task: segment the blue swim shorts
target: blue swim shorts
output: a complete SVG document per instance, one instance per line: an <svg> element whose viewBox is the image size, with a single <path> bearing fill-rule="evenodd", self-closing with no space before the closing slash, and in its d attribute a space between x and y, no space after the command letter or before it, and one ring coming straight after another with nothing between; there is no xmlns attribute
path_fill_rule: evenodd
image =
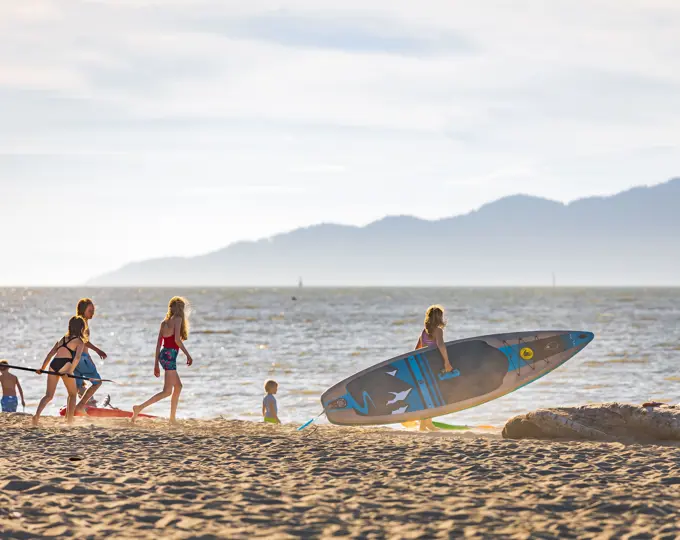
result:
<svg viewBox="0 0 680 540"><path fill-rule="evenodd" d="M100 379L102 379L89 353L83 352L81 355L80 360L74 371L74 375L81 377ZM86 381L79 379L75 379L78 388L82 387ZM91 385L100 385L101 381L91 381Z"/></svg>
<svg viewBox="0 0 680 540"><path fill-rule="evenodd" d="M18 404L18 398L15 396L3 396L0 401L2 409L2 412L11 413L16 412Z"/></svg>

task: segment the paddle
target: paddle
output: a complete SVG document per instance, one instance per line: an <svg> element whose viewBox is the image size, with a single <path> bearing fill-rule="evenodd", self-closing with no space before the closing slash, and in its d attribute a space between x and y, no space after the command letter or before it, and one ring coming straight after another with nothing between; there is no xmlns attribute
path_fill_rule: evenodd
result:
<svg viewBox="0 0 680 540"><path fill-rule="evenodd" d="M5 366L8 368L30 372L36 373L36 372L40 371L40 374L44 374L62 376L66 376L71 378L84 380L88 381L92 381L109 382L117 384L114 380L91 378L85 377L64 373L60 373L52 371L46 370L40 370L12 365L7 364L3 364L3 368Z"/></svg>
<svg viewBox="0 0 680 540"><path fill-rule="evenodd" d="M320 414L305 423L298 428L297 431L301 431L303 430L311 424L326 412L325 408Z"/></svg>

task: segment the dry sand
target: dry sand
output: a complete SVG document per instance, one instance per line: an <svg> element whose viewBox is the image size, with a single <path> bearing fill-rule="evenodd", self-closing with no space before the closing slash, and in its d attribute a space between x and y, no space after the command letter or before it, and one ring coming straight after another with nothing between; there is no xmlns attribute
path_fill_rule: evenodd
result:
<svg viewBox="0 0 680 540"><path fill-rule="evenodd" d="M378 538L485 537L496 535L507 538L678 538L680 532L680 449L670 446L647 446L589 442L509 441L492 436L446 433L423 434L382 429L360 429L325 426L296 433L295 427L222 420L186 421L171 429L162 421L143 420L134 427L124 420L77 420L75 427L67 428L62 419L44 418L40 428L31 428L29 416L0 415L0 536L4 538L283 538L348 536Z"/></svg>

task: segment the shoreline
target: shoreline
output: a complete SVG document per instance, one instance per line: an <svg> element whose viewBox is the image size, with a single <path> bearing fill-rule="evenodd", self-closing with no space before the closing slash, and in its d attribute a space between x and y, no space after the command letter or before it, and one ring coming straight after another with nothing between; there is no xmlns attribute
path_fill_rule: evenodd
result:
<svg viewBox="0 0 680 540"><path fill-rule="evenodd" d="M676 538L680 527L672 517L680 512L677 486L680 482L680 447L574 441L505 440L496 435L466 432L422 433L404 430L319 425L299 433L292 424L279 426L236 420L183 420L174 428L164 421L144 419L133 425L124 420L83 420L68 428L61 418L45 417L40 428L31 428L29 416L0 415L4 451L0 460L0 535L19 538L51 537L222 538L281 538L330 536L399 537L499 536L516 538L617 537L632 533L651 538Z"/></svg>

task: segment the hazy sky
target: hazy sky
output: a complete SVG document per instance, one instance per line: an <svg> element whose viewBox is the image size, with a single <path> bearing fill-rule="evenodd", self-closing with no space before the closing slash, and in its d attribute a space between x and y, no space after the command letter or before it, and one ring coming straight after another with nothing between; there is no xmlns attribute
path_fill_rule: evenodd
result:
<svg viewBox="0 0 680 540"><path fill-rule="evenodd" d="M466 212L501 196L522 192L568 201L587 195L613 193L634 185L658 183L680 174L680 7L678 0L481 0L473 2L393 0L279 0L37 1L0 2L0 210L3 244L0 284L74 284L132 260L169 255L193 255L216 249L238 239L253 239L321 221L364 224L391 213L437 218Z"/></svg>

